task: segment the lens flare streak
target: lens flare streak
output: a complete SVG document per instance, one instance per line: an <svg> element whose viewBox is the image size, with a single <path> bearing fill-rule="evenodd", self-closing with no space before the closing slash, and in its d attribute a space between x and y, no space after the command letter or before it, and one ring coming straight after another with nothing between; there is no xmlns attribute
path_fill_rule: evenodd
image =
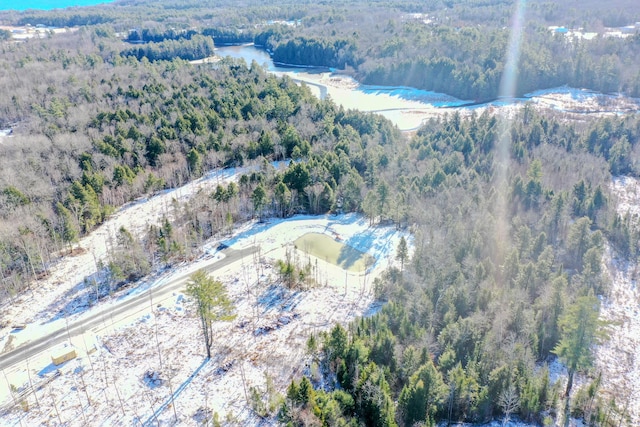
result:
<svg viewBox="0 0 640 427"><path fill-rule="evenodd" d="M508 168L510 156L510 139L513 117L507 113L500 121L495 149L495 156L494 183L497 194L495 218L496 222L496 256L498 264L502 264L505 254L504 250L508 245L508 236L509 222L507 205L508 183ZM523 24L526 6L526 0L518 0L512 22L504 68L499 89L499 96L505 98L514 98L516 93L519 60L522 37Z"/></svg>

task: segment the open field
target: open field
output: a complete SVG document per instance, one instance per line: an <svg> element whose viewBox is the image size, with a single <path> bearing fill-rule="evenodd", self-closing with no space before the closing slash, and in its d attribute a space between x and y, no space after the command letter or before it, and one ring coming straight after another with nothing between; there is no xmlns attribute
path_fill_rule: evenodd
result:
<svg viewBox="0 0 640 427"><path fill-rule="evenodd" d="M373 257L354 248L344 244L327 235L313 232L315 233L308 233L295 240L294 244L297 249L319 259L340 267L347 271L354 272L364 272L369 265L373 265L375 261Z"/></svg>

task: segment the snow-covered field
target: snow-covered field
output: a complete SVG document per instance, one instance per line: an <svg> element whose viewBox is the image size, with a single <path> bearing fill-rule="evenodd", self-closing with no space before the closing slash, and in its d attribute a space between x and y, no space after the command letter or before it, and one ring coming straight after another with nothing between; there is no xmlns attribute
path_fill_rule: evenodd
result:
<svg viewBox="0 0 640 427"><path fill-rule="evenodd" d="M279 71L273 73L280 76L287 75L296 81L307 83L313 94L319 97L323 93L329 95L337 104L342 106L346 109L357 109L361 111L381 114L394 123L401 130L406 131L418 128L426 117L433 117L446 111L415 97L409 99L393 92L394 87L387 90L367 90L351 77L326 73L313 73L305 72Z"/></svg>
<svg viewBox="0 0 640 427"><path fill-rule="evenodd" d="M368 221L356 215L302 216L262 224L250 223L223 242L232 249L258 247L259 251L216 271L215 276L225 284L236 307L237 318L233 322L217 324L212 360L206 363L199 324L187 298L178 290L163 300L155 300L122 318L109 317L108 302L104 321L88 334L71 338L79 357L58 367L52 364L48 351L3 371L0 381L0 402L13 408L0 416L1 425L133 425L150 422L170 425L177 415L180 425L199 425L203 414L218 413L223 421L227 415L241 425L256 425L261 422L249 408L246 397L250 387L264 387L266 374L273 378L278 391L283 392L291 379L301 374L307 361L306 342L310 334L330 329L337 322L344 323L380 309L373 299L372 279L395 261L395 252L401 233L391 227L370 227ZM34 339L61 325L101 308L78 307L78 312L64 319L58 315L65 299L84 284L84 277L96 272L96 261L106 256L109 235L123 225L135 232L171 213L169 206L174 198L183 201L199 190L238 177L228 171L214 174L181 188L126 206L101 227L79 243L87 252L63 260L53 267L51 276L13 304L2 307L2 321L8 324L27 323L27 328L21 331L3 329L0 348L9 348ZM324 233L374 257L377 261L363 274L347 272L338 267L295 250L291 242L307 232ZM314 284L304 289L291 290L281 284L273 267L274 261L287 258L287 254L301 265L310 264ZM204 248L205 255L195 263L182 266L139 285L139 290L154 287L215 261L219 242L214 241ZM87 355L97 335L97 351ZM31 388L38 391L24 395L19 394Z"/></svg>

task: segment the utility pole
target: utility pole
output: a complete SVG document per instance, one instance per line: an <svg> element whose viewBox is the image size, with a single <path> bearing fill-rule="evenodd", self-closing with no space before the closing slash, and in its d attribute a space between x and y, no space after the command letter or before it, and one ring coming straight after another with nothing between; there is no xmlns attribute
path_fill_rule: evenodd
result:
<svg viewBox="0 0 640 427"><path fill-rule="evenodd" d="M31 390L34 396L34 397L39 410L40 408L39 402L37 396L37 391L34 389L31 377L31 375L29 367L29 360L27 357L26 363L27 367L27 371L30 387Z"/></svg>
<svg viewBox="0 0 640 427"><path fill-rule="evenodd" d="M164 369L163 368L162 359L158 334L157 316L156 315L153 308L152 295L152 291L150 288L148 292L149 293L149 297L151 314L154 316L155 336L158 356L159 360L160 370Z"/></svg>
<svg viewBox="0 0 640 427"><path fill-rule="evenodd" d="M51 391L51 385L49 388L49 393L52 400L53 405L60 425L63 425L60 414L58 410L56 402L52 392Z"/></svg>

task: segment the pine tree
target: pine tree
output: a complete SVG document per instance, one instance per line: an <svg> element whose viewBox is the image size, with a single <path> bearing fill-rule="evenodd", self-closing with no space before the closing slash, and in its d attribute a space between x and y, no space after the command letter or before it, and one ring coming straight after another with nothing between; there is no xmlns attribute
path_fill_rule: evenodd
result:
<svg viewBox="0 0 640 427"><path fill-rule="evenodd" d="M262 216L262 210L265 205L267 201L266 191L263 185L259 184L255 189L252 194L251 198L254 206L254 210L258 213L259 218L263 217Z"/></svg>
<svg viewBox="0 0 640 427"><path fill-rule="evenodd" d="M59 216L62 222L61 227L61 237L65 243L69 244L69 249L72 250L73 243L77 242L79 233L79 227L74 221L71 212L64 206L59 202L55 205Z"/></svg>
<svg viewBox="0 0 640 427"><path fill-rule="evenodd" d="M190 296L194 298L198 315L201 321L204 341L207 354L207 359L211 359L211 349L213 342L213 331L212 327L214 321L231 321L236 317L232 313L233 309L233 305L228 297L226 289L222 283L212 278L203 270L199 270L190 276L190 281L187 285L186 293Z"/></svg>
<svg viewBox="0 0 640 427"><path fill-rule="evenodd" d="M593 345L600 342L606 337L605 324L598 318L599 312L599 301L594 295L579 297L574 304L570 305L567 311L560 319L561 339L553 351L567 367L568 373L568 379L565 394L566 398L565 415L565 427L569 421L569 400L575 372L590 368L594 364L592 349Z"/></svg>
<svg viewBox="0 0 640 427"><path fill-rule="evenodd" d="M396 259L400 261L401 263L401 271L403 271L404 264L407 259L408 255L408 248L406 240L404 236L402 236L398 245L397 250Z"/></svg>

